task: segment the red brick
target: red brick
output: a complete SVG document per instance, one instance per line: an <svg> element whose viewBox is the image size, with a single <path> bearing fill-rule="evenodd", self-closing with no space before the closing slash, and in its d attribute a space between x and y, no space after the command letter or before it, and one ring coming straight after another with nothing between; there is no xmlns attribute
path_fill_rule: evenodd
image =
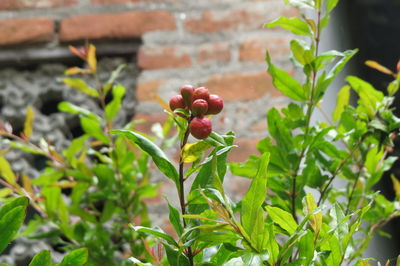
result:
<svg viewBox="0 0 400 266"><path fill-rule="evenodd" d="M159 88L164 82L163 80L150 80L152 81L142 82L138 82L136 88L136 97L138 101L151 101L155 98L153 97L158 94Z"/></svg>
<svg viewBox="0 0 400 266"><path fill-rule="evenodd" d="M225 43L213 43L211 44L205 44L201 46L200 47L197 56L197 62L201 63L218 61L223 62L229 61L231 57L229 44Z"/></svg>
<svg viewBox="0 0 400 266"><path fill-rule="evenodd" d="M170 46L168 47L143 47L139 49L138 56L138 66L143 69L149 69L172 68L180 68L187 67L192 65L191 59L189 54L184 47L176 46Z"/></svg>
<svg viewBox="0 0 400 266"><path fill-rule="evenodd" d="M118 39L131 38L137 38L149 31L166 30L170 31L176 29L175 19L171 13L164 11L133 11L135 12L130 12L110 14L97 14L73 16L62 21L60 33L60 40L64 42L85 39L93 39L114 38Z"/></svg>
<svg viewBox="0 0 400 266"><path fill-rule="evenodd" d="M54 32L54 22L52 19L44 18L31 18L27 19L16 19L0 20L0 45L7 45L25 43L35 43L49 41L52 39Z"/></svg>
<svg viewBox="0 0 400 266"><path fill-rule="evenodd" d="M262 26L265 21L265 17L260 10L243 9L239 9L228 12L224 12L204 11L200 18L191 19L187 19L185 23L185 27L187 31L194 33L212 33L220 31L229 30L233 30L247 28L262 28Z"/></svg>
<svg viewBox="0 0 400 266"><path fill-rule="evenodd" d="M229 153L228 158L230 161L237 162L242 162L248 159L249 155L255 155L260 153L257 150L256 146L260 139L256 138L240 138L236 139L234 144L238 146L237 148L231 149L233 150Z"/></svg>
<svg viewBox="0 0 400 266"><path fill-rule="evenodd" d="M145 3L152 2L172 2L177 0L91 0L92 3L97 4L119 4L130 3L147 2Z"/></svg>
<svg viewBox="0 0 400 266"><path fill-rule="evenodd" d="M240 53L239 57L241 61L249 61L264 62L265 60L266 51L268 50L271 56L273 57L277 55L287 55L289 52L289 39L284 37L279 37L277 38L259 39L247 40L240 43Z"/></svg>
<svg viewBox="0 0 400 266"><path fill-rule="evenodd" d="M56 7L69 6L75 4L76 4L76 0L23 0L1 0L0 3L0 10L22 9L31 8L52 8Z"/></svg>
<svg viewBox="0 0 400 266"><path fill-rule="evenodd" d="M279 96L282 94L273 87L271 77L267 73L263 72L259 72L257 73L234 73L213 75L209 79L204 85L210 89L214 93L219 95L226 101L245 101L250 100L257 99L265 95L269 94L273 96Z"/></svg>
<svg viewBox="0 0 400 266"><path fill-rule="evenodd" d="M91 0L92 3L99 4L113 4L130 3L134 3L139 1L137 0Z"/></svg>
<svg viewBox="0 0 400 266"><path fill-rule="evenodd" d="M139 113L134 116L135 121L136 120L144 120L144 122L139 124L135 125L135 130L137 130L144 133L153 135L151 131L151 127L156 123L160 123L162 124L167 120L168 116L166 113L157 113L149 114Z"/></svg>

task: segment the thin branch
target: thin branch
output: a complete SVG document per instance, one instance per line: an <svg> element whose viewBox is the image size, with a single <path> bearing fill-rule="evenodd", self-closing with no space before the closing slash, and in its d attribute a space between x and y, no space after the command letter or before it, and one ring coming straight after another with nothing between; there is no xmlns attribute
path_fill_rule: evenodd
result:
<svg viewBox="0 0 400 266"><path fill-rule="evenodd" d="M184 186L185 178L184 174L183 149L186 144L188 140L189 134L189 127L188 127L185 132L180 147L179 171L179 186L178 191L181 210L182 215L185 215L186 213L185 193ZM189 246L187 249L187 255L191 266L194 266L193 256L194 257L191 247ZM182 220L184 228L186 228L187 224L185 218L182 218ZM188 125L192 119L192 117L188 120Z"/></svg>
<svg viewBox="0 0 400 266"><path fill-rule="evenodd" d="M320 197L318 201L317 206L321 206L320 205L323 200L325 194L331 184L340 172L347 162L353 155L354 153L360 146L364 140L366 136L367 135L363 135L351 151L346 158L342 160L340 164L336 169L332 176L329 180L327 184L321 192Z"/></svg>

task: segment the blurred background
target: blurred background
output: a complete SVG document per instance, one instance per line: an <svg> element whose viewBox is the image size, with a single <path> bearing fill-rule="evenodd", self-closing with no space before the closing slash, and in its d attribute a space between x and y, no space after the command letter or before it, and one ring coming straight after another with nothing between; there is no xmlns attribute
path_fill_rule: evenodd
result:
<svg viewBox="0 0 400 266"><path fill-rule="evenodd" d="M108 73L121 64L128 64L119 80L128 90L124 103L124 109L118 120L121 125L133 118L147 120L137 128L151 134L151 125L167 118L161 107L153 98L158 96L167 101L184 84L208 87L212 93L219 94L227 102L222 115L216 117L216 130L222 133L232 130L236 131L238 148L231 155L232 161L244 161L248 155L256 153L255 144L267 134L265 116L266 111L273 106L281 107L289 101L272 87L271 79L265 72L266 66L264 59L266 49L270 51L274 63L296 75L296 71L288 59L290 34L283 30L263 28L263 24L281 15L296 16L298 11L283 5L282 0L30 0L0 0L0 120L11 122L15 133L22 130L27 105L35 108L34 138L45 136L58 147L65 147L71 138L83 134L78 118L63 114L56 109L59 102L66 100L93 110L99 109L98 105L58 82L66 67L82 64L69 52L68 45L83 46L87 41L96 44L101 78L107 79ZM335 11L330 26L323 34L322 50L334 49L339 50L357 48L361 50L342 76L355 73L383 90L388 83L387 77L365 66L364 61L368 59L375 60L393 70L399 58L400 20L400 0L343 0ZM399 222L395 221L384 228L392 234L392 239L377 237L366 255L374 257L383 262L399 255ZM16 172L23 171L33 177L46 165L43 157L11 152L9 158ZM329 91L323 104L327 114L332 110L336 100L336 91L345 83L340 78ZM31 242L21 242L8 251L13 258L27 256ZM247 180L234 177L228 188L234 196L246 190ZM168 218L160 204L164 198L160 197L149 203L163 222ZM376 188L382 190L389 199L394 197L388 177ZM168 193L168 181L161 189L161 193ZM395 167L394 172L400 177L399 168Z"/></svg>

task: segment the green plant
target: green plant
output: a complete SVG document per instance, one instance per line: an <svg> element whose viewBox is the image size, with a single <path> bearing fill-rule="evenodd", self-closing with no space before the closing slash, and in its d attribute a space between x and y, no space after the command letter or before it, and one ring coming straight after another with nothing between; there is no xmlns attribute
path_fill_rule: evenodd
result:
<svg viewBox="0 0 400 266"><path fill-rule="evenodd" d="M303 71L302 83L283 70L274 65L267 53L268 71L276 88L294 101L280 111L274 108L267 112L268 136L257 144L260 155L252 155L245 163L228 163L227 156L230 150L235 148L233 131L222 135L211 131L212 124L206 114L218 114L223 106L223 101L203 87L197 88L187 85L181 88L181 95L174 96L166 107L169 118L159 135L162 137L161 148L150 138L132 129L133 123L120 130L113 129L112 120L120 107L125 88L113 83L120 69L113 73L109 81L101 86L96 74L95 50L93 46L80 50L72 48L73 52L86 61L89 67L85 70L75 67L67 70L66 74L87 74L93 76L96 90L81 79L65 78L63 82L92 97L98 98L104 110L103 117L69 103L61 103L60 110L79 115L85 135L73 141L66 151L59 153L44 139L36 145L29 140L32 130L33 111L28 109L24 133L20 136L13 135L8 126L4 126L0 133L7 138L10 147L45 156L49 159L49 166L40 177L32 180L22 175L18 178L4 157L0 157L1 183L6 187L0 191L3 197L13 194L28 196L30 204L41 216L32 221L20 235L31 235L39 224L51 224L55 230L34 237L52 237L67 250L85 247L89 249L88 264L93 265L226 265L341 265L345 264L368 265L369 259L363 259L362 254L374 233L380 231L382 226L400 214L400 181L392 177L396 198L392 201L372 189L397 158L388 156L400 125L400 119L393 114L392 102L400 84L399 65L396 73L372 61L368 61L367 65L394 77L385 94L357 76L346 77L347 84L339 91L332 121L311 123L313 113L320 108L324 93L357 50L321 52L319 46L322 30L328 25L330 12L337 6L338 0L285 0L292 6L315 12L315 20L304 14L294 18L281 17L266 26L286 28L304 39L290 42L293 63ZM156 193L156 185L149 181L149 164L150 158L166 177L175 183L179 209L168 203L169 219L176 232L176 237L167 234L159 228L152 228L147 218L146 206L139 200ZM240 202L233 202L225 192L223 184L228 168L234 174L252 179L249 189ZM172 124L176 126L180 143L180 157L178 165L174 165L162 149L173 144L176 138L167 138ZM19 198L24 204L16 221L9 224L16 228L22 223L26 199ZM124 260L114 254L126 245L130 246L125 255L132 257ZM64 201L63 189L72 187L71 203ZM349 105L351 90L357 94L358 100L355 106ZM49 260L49 254L44 251L33 260ZM110 92L114 99L106 105L105 98ZM9 214L0 217L0 230L3 222ZM190 134L199 140L190 144ZM133 222L133 216L140 216L140 222ZM7 242L14 238L14 232L7 237ZM343 185L334 183L340 178Z"/></svg>
<svg viewBox="0 0 400 266"><path fill-rule="evenodd" d="M142 199L156 196L159 184L150 181L150 163L148 155L140 151L121 137L113 137L107 132L113 129L113 121L121 107L126 89L122 85L115 82L124 65L111 73L110 78L102 84L97 75L97 63L94 45L78 49L70 46L70 50L86 62L87 68L72 67L65 71L66 76L60 81L98 101L103 113L98 114L68 102L61 102L58 107L62 111L79 117L84 134L74 139L66 150L58 151L44 137L37 142L31 140L34 111L28 106L24 131L20 136L13 134L11 126L4 124L0 131L3 141L12 149L17 149L47 158L47 166L38 177L32 178L22 174L14 173L4 156L0 156L0 171L3 178L0 182L4 187L0 192L2 198L18 195L29 197L31 205L37 213L27 226L19 235L31 238L51 238L53 244L67 251L82 247L89 249L88 265L119 265L130 262L123 257L140 255L144 252L145 246L137 234L127 227L135 219L139 219L143 225L150 226L146 205ZM157 131L165 147L175 142L173 138L167 137L171 127L172 119ZM37 233L36 229L44 225L48 226L44 233ZM125 129L132 129L138 121L134 121L126 125ZM88 77L83 79L76 75Z"/></svg>
<svg viewBox="0 0 400 266"><path fill-rule="evenodd" d="M12 198L6 201L0 209L0 253L6 248L9 243L17 234L17 232L21 225L22 225L26 215L26 211L29 201L28 197L15 197L17 198ZM87 262L88 254L87 249L82 248L72 251L70 254L66 255L59 265L61 266L72 265L80 266L85 264ZM29 265L32 266L43 266L52 265L50 251L44 250L37 254L32 260Z"/></svg>
<svg viewBox="0 0 400 266"><path fill-rule="evenodd" d="M226 154L233 148L234 136L232 132L222 135L213 132L204 140L187 144L188 134L193 117L187 109L177 108L173 114L181 142L181 158L178 170L161 150L153 143L136 132L125 130L112 131L112 133L125 136L149 154L160 170L176 184L181 208L180 212L169 204L170 221L175 228L178 240L156 228L133 225L132 230L159 238L167 253L164 260L151 254L151 263L158 265L276 265L340 265L354 262L358 265L368 265L368 260L361 257L372 236L383 225L400 214L398 201L399 181L393 177L394 188L398 196L392 202L372 189L397 158L386 155L400 126L400 119L393 114L393 98L399 87L400 74L385 69L396 79L389 85L386 95L358 77L350 76L346 78L347 84L338 92L337 104L331 122L310 123L315 110L319 108L325 92L350 59L356 54L357 50L321 52L319 48L322 30L328 25L330 12L337 6L338 0L288 0L284 2L298 8L309 9L315 13L315 20L303 14L293 18L282 17L265 25L269 27L281 27L302 36L304 40L292 40L290 45L295 65L303 70L304 82L300 83L289 74L272 63L268 53L266 57L268 72L272 77L275 87L294 101L280 111L274 108L267 112L268 129L270 136L260 141L257 146L261 156L252 156L244 163L231 163L230 168L234 174L252 179L251 186L240 202L232 202L225 193L222 185L227 168ZM180 91L187 107L200 95L190 97L191 86L186 86ZM351 89L358 95L357 106L349 105ZM193 176L193 183L189 192L185 196L184 183ZM138 261L149 257L133 259L140 265L151 265ZM183 163L192 163L184 174ZM341 179L344 185L335 185L335 179ZM383 66L373 63L375 68L382 70ZM209 148L208 156L203 154Z"/></svg>

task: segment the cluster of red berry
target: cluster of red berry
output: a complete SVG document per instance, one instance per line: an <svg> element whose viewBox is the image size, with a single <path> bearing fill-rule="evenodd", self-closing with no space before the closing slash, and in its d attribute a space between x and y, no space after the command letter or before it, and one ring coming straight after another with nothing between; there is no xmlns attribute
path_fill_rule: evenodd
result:
<svg viewBox="0 0 400 266"><path fill-rule="evenodd" d="M190 132L195 138L199 139L203 139L207 138L210 134L212 130L212 122L204 115L214 115L220 113L223 108L223 101L218 95L210 94L208 89L204 87L195 88L190 85L185 85L180 88L180 95L176 95L172 97L169 102L169 105L172 111L178 108L189 110L191 115L187 118L189 122L189 128Z"/></svg>

